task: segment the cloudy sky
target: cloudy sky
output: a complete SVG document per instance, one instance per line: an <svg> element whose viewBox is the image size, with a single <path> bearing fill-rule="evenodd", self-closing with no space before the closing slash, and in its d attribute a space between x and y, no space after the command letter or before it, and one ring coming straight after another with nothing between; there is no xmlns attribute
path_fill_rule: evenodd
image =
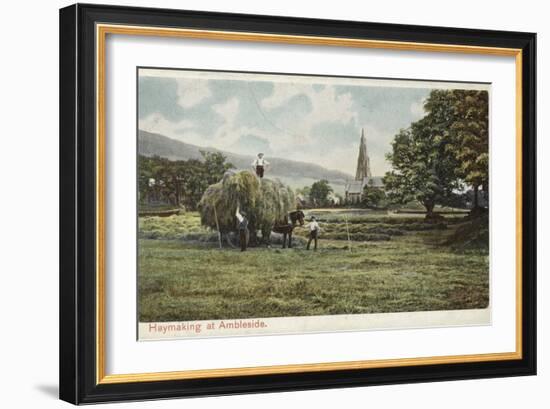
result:
<svg viewBox="0 0 550 409"><path fill-rule="evenodd" d="M185 142L201 146L209 146L237 153L254 155L261 150L268 157L281 157L313 163L354 174L356 165L361 129L365 130L373 174L382 175L390 168L383 155L391 149L390 143L397 131L423 116L422 102L437 84L426 82L399 81L302 76L210 72L200 71L139 69L139 128Z"/></svg>

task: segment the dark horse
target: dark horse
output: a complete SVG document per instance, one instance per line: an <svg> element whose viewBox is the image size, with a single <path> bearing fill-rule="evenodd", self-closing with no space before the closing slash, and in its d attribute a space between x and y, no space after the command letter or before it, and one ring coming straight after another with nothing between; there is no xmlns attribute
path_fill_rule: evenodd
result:
<svg viewBox="0 0 550 409"><path fill-rule="evenodd" d="M287 236L288 238L288 247L291 248L292 246L292 233L298 222L302 227L304 224L304 214L301 210L297 210L288 213L288 219L277 222L273 225L272 231L278 233L283 234L283 248L286 248Z"/></svg>

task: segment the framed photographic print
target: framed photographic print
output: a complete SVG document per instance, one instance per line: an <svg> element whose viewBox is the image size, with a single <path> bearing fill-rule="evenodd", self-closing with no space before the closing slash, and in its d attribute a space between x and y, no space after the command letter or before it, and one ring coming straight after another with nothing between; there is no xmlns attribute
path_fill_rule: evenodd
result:
<svg viewBox="0 0 550 409"><path fill-rule="evenodd" d="M536 374L535 34L526 33L92 5L74 5L60 10L60 398L76 404L97 402L342 387Z"/></svg>

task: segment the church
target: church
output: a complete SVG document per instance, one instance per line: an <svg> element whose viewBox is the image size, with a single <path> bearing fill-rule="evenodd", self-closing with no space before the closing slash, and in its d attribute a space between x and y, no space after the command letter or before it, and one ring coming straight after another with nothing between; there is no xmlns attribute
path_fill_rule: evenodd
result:
<svg viewBox="0 0 550 409"><path fill-rule="evenodd" d="M368 154L366 138L364 133L364 129L362 129L360 143L355 180L347 181L345 187L345 202L351 204L357 203L361 202L365 186L376 188L384 188L383 182L381 177L373 177L371 172L370 159Z"/></svg>

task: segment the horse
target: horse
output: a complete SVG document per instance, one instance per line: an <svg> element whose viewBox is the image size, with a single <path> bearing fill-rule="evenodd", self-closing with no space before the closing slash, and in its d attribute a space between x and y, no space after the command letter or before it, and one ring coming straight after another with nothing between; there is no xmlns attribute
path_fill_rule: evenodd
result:
<svg viewBox="0 0 550 409"><path fill-rule="evenodd" d="M301 210L297 210L288 213L288 216L287 220L283 220L276 222L272 228L272 231L278 233L283 234L283 249L286 248L286 242L288 236L288 248L292 248L292 233L298 222L302 227L304 224L304 214Z"/></svg>

